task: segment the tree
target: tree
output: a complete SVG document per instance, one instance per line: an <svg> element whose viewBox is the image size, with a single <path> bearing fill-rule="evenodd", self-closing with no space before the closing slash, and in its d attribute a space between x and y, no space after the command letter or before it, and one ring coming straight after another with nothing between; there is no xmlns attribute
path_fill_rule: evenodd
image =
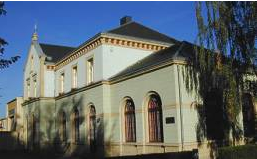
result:
<svg viewBox="0 0 257 159"><path fill-rule="evenodd" d="M4 47L9 44L4 40L4 39L0 37L0 69L6 68L8 67L15 62L21 57L19 56L15 56L8 59L3 58L3 56L5 49ZM6 11L4 8L5 3L4 2L0 2L0 15L6 15L7 12Z"/></svg>
<svg viewBox="0 0 257 159"><path fill-rule="evenodd" d="M186 74L187 89L191 91L196 90L197 97L202 101L205 101L211 89L219 90L219 94L222 94L222 107L226 121L227 128L224 132L227 140L228 139L230 130L232 130L233 139L239 139L243 133L239 123L238 117L241 110L241 94L244 87L244 78L246 73L257 74L256 68L257 64L257 53L256 49L257 41L257 2L196 2L196 12L198 31L195 50L196 56L187 69Z"/></svg>

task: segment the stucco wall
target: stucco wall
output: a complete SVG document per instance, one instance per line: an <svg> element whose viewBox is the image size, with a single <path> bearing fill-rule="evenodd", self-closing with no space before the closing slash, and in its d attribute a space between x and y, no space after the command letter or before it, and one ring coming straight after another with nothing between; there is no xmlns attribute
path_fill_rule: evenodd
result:
<svg viewBox="0 0 257 159"><path fill-rule="evenodd" d="M24 69L24 80L23 84L24 92L24 99L26 99L28 98L27 89L27 79L30 79L30 97L34 97L34 87L33 83L34 77L32 76L36 75L35 78L37 82L37 97L41 96L40 95L40 62L39 53L37 49L36 49L34 44L32 44L28 53L27 61L26 61ZM31 58L33 55L33 66L31 66Z"/></svg>

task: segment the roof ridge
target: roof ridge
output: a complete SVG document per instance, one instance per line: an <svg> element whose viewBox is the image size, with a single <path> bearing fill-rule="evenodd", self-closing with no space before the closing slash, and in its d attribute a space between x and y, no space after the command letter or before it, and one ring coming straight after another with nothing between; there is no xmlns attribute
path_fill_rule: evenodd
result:
<svg viewBox="0 0 257 159"><path fill-rule="evenodd" d="M167 35L156 30L151 28L139 23L135 22L136 24L141 25L141 26L146 28L150 30L158 33L171 39L175 41L179 41Z"/></svg>
<svg viewBox="0 0 257 159"><path fill-rule="evenodd" d="M70 46L68 46L55 44L43 43L39 43L39 45L47 45L52 46L63 47L74 48L74 49L78 47Z"/></svg>
<svg viewBox="0 0 257 159"><path fill-rule="evenodd" d="M117 29L120 28L121 28L128 25L128 24L135 23L137 23L135 21L132 21L128 22L122 25L120 25L110 30L105 31L102 33L107 33Z"/></svg>

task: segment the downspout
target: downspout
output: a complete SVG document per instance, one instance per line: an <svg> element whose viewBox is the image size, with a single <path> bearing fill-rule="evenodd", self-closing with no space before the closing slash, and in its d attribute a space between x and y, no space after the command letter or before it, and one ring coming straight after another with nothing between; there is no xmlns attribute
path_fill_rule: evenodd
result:
<svg viewBox="0 0 257 159"><path fill-rule="evenodd" d="M182 103L182 99L181 90L180 79L179 70L179 66L177 65L176 64L177 68L177 75L178 79L179 95L179 103L180 119L180 126L181 124L180 129L181 127L180 132L181 133L180 136L181 136L182 152L184 149L184 133L183 122L183 118ZM178 55L184 46L184 40L174 55L174 58L177 58L178 56Z"/></svg>
<svg viewBox="0 0 257 159"><path fill-rule="evenodd" d="M178 80L179 94L179 103L180 117L180 123L181 127L180 125L181 131L181 137L182 151L184 150L184 135L183 122L183 118L182 103L181 88L180 83L179 68L178 64L177 66L177 70Z"/></svg>

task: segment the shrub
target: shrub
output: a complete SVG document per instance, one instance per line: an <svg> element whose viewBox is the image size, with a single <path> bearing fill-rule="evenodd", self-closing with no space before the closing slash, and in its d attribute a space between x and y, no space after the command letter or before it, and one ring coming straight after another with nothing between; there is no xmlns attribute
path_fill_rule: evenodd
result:
<svg viewBox="0 0 257 159"><path fill-rule="evenodd" d="M218 151L218 159L257 159L257 145L241 145L243 146L227 147L219 148Z"/></svg>

